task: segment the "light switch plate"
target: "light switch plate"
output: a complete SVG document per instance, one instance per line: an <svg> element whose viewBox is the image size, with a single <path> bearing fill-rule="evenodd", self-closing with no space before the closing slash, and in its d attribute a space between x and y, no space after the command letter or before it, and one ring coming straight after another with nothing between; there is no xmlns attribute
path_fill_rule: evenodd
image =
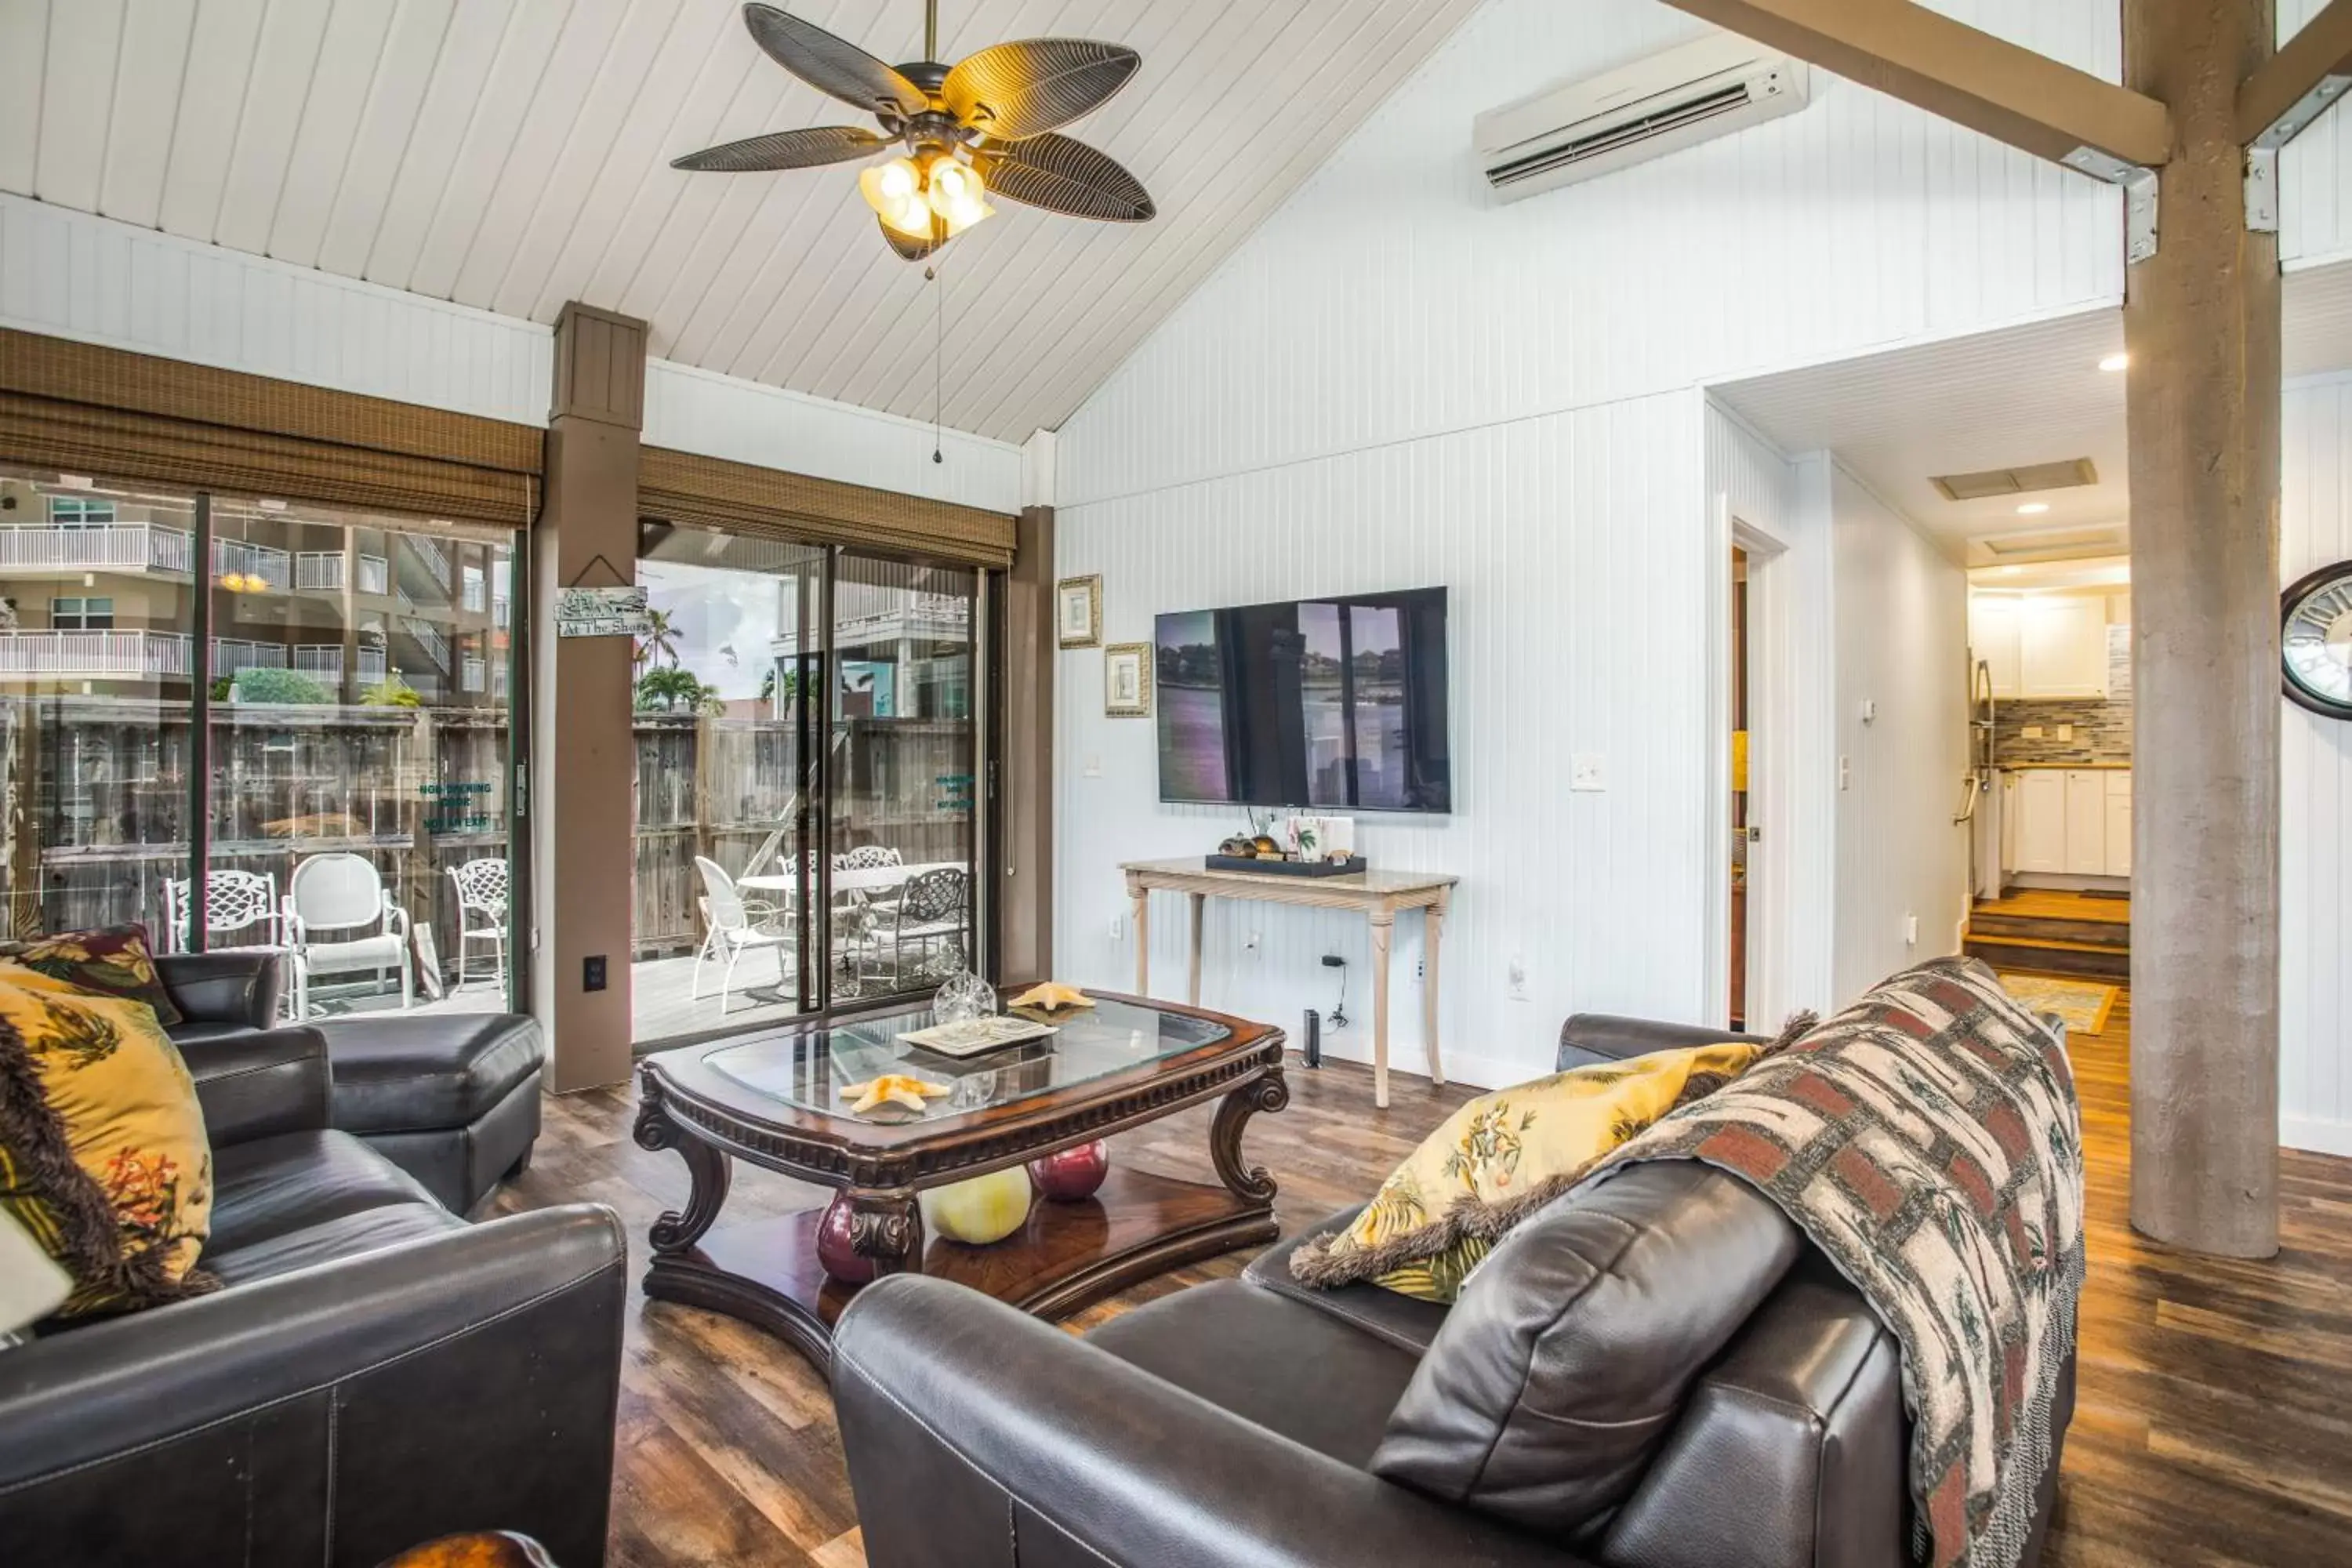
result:
<svg viewBox="0 0 2352 1568"><path fill-rule="evenodd" d="M2061 742L2072 741L2074 737L2074 727L2070 723L2062 723L2057 728L2057 737Z"/></svg>
<svg viewBox="0 0 2352 1568"><path fill-rule="evenodd" d="M2042 739L2044 734L2043 727L2039 725L2028 725L2023 728L2022 732L2023 737L2027 739Z"/></svg>
<svg viewBox="0 0 2352 1568"><path fill-rule="evenodd" d="M1580 792L1599 792L1606 789L1606 758L1600 753L1575 753L1572 759L1571 789Z"/></svg>
<svg viewBox="0 0 2352 1568"><path fill-rule="evenodd" d="M1094 778L1102 776L1102 768L1101 760L1098 754L1091 754L1087 757L1083 769L1083 776Z"/></svg>

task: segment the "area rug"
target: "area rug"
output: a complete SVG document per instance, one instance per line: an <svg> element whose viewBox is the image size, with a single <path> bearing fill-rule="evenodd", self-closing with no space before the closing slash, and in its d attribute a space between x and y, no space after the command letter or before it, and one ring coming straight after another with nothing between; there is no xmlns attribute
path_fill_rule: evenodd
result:
<svg viewBox="0 0 2352 1568"><path fill-rule="evenodd" d="M1998 977L2011 995L2033 1013L2053 1013L2063 1019L2071 1032L2101 1035L2119 994L2116 986L2096 982L2067 980L2003 972Z"/></svg>

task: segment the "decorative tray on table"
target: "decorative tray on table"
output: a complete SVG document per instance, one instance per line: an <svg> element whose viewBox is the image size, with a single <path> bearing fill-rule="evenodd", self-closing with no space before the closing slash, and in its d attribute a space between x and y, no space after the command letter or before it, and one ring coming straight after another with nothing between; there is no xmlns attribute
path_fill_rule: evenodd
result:
<svg viewBox="0 0 2352 1568"><path fill-rule="evenodd" d="M1248 858L1212 854L1205 857L1204 864L1207 869L1265 873L1307 878L1324 878L1363 873L1367 869L1365 858L1358 855L1337 860L1296 860L1264 857Z"/></svg>
<svg viewBox="0 0 2352 1568"><path fill-rule="evenodd" d="M1059 1031L1056 1026L1021 1017L992 1015L899 1034L898 1039L950 1058L964 1058L1053 1036Z"/></svg>

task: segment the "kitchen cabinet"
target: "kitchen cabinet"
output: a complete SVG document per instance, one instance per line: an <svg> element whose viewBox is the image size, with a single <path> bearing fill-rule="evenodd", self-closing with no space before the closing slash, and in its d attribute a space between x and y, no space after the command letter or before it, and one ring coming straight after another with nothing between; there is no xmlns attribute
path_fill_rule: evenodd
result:
<svg viewBox="0 0 2352 1568"><path fill-rule="evenodd" d="M2003 783L2005 858L2014 871L2038 874L2128 878L2131 866L2131 812L2130 774L2127 770L2039 768L2010 771Z"/></svg>
<svg viewBox="0 0 2352 1568"><path fill-rule="evenodd" d="M2066 829L2067 822L2065 773L2055 770L2029 770L2020 773L2017 790L2016 869L2028 872L2063 874L2066 869Z"/></svg>
<svg viewBox="0 0 2352 1568"><path fill-rule="evenodd" d="M2106 795L2105 773L2095 770L2069 770L2064 773L2064 871L2074 875L2105 875L2106 828L2105 824Z"/></svg>
<svg viewBox="0 0 2352 1568"><path fill-rule="evenodd" d="M1979 591L1969 597L1969 637L1974 657L1988 665L1996 699L2103 699L2108 695L2106 605L2103 595L2015 595Z"/></svg>

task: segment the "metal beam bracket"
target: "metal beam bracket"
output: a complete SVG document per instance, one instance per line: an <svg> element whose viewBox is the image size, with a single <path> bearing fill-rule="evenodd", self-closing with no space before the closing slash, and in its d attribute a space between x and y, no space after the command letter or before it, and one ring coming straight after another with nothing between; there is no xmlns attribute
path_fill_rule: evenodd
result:
<svg viewBox="0 0 2352 1568"><path fill-rule="evenodd" d="M2317 117L2352 88L2352 75L2332 74L2326 76L2252 142L2252 148L2274 152L2305 130Z"/></svg>
<svg viewBox="0 0 2352 1568"><path fill-rule="evenodd" d="M2246 151L2244 181L2245 223L2250 232L2277 233L2280 223L2278 176L2279 152L2275 146L2256 145Z"/></svg>
<svg viewBox="0 0 2352 1568"><path fill-rule="evenodd" d="M2122 160L2093 147L2083 145L2060 161L2065 166L2123 189L2125 195L2127 263L2136 264L2153 258L2158 248L2158 199L2157 171Z"/></svg>

